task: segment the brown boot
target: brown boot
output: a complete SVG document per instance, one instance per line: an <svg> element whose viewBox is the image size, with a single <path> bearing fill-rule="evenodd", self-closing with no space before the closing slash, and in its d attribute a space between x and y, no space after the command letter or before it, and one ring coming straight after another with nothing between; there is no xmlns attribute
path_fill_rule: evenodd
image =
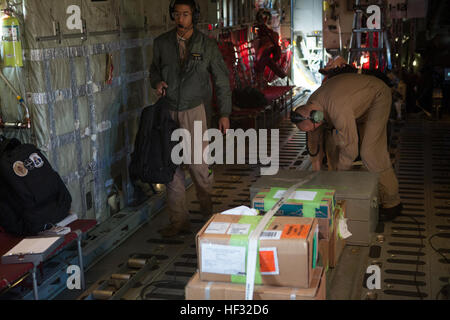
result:
<svg viewBox="0 0 450 320"><path fill-rule="evenodd" d="M179 234L184 233L191 233L191 225L189 220L179 223L172 223L162 229L158 231L162 237L173 237Z"/></svg>

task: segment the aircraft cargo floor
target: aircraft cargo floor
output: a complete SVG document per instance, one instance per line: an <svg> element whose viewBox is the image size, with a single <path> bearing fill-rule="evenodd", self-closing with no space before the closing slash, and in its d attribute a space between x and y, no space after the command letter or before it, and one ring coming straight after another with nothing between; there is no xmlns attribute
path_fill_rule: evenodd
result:
<svg viewBox="0 0 450 320"><path fill-rule="evenodd" d="M450 267L448 255L450 251L450 122L414 120L394 124L391 152L399 181L401 197L404 207L402 214L393 221L379 224L369 247L347 245L336 268L329 270L327 274L327 299L376 299L380 300L395 299L448 299L447 290L444 286L449 283ZM184 287L197 268L195 241L195 235L205 222L199 213L198 203L195 198L195 191L193 186L186 191L192 224L192 233L163 240L156 231L169 223L165 208L121 245L86 272L87 290L83 293L66 290L56 299L88 299L92 297L92 292L125 264L130 257L156 258L157 264L118 298L128 300L153 299L184 299ZM259 167L250 165L219 165L214 167L215 180L214 193L214 211L218 212L241 205L250 206L250 186L259 176ZM280 167L293 170L308 169L309 163L305 146L305 136L286 120L280 124ZM382 275L381 289L369 291L365 286L366 268L373 264L381 265Z"/></svg>

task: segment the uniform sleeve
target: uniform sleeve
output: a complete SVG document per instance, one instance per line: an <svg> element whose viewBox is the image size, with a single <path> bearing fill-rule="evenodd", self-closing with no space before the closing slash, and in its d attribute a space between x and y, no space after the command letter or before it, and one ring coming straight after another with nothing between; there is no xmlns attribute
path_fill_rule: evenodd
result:
<svg viewBox="0 0 450 320"><path fill-rule="evenodd" d="M232 110L232 105L231 92L229 80L229 73L226 65L216 43L213 41L211 41L211 49L210 71L212 75L213 84L215 89L220 115L222 117L229 117Z"/></svg>
<svg viewBox="0 0 450 320"><path fill-rule="evenodd" d="M161 61L160 48L157 41L154 42L153 51L153 56L152 63L150 67L150 82L153 89L156 89L157 84L162 81L161 68Z"/></svg>
<svg viewBox="0 0 450 320"><path fill-rule="evenodd" d="M353 116L345 115L341 114L338 120L334 124L336 132L336 136L339 153L337 168L337 170L343 171L344 170L350 170L352 166L353 162L356 158L358 154L358 135L357 130L356 121Z"/></svg>

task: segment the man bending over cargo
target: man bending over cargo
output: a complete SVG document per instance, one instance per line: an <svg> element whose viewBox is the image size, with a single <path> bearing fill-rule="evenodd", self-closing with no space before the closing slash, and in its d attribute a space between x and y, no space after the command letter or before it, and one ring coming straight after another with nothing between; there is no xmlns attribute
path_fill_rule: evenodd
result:
<svg viewBox="0 0 450 320"><path fill-rule="evenodd" d="M186 129L191 133L192 156L194 152L194 122L199 120L202 124L203 134L207 129L205 105L209 105L212 90L210 84L211 75L214 84L220 115L218 126L224 134L229 127L229 115L231 111L231 93L229 84L228 71L215 40L211 39L196 29L200 11L194 0L176 0L171 2L169 9L171 19L175 21L176 28L156 38L154 44L153 60L150 70L151 85L160 96L164 95L167 99L172 117L178 124L180 128ZM162 236L169 237L174 236L181 232L190 230L189 215L185 200L185 178L183 168L179 167L174 176L173 181L166 186L167 192L167 201L171 224L160 231ZM195 185L201 213L206 217L212 214L212 203L211 198L213 178L206 163L188 165L191 176ZM207 147L207 142L203 142L203 149Z"/></svg>
<svg viewBox="0 0 450 320"><path fill-rule="evenodd" d="M391 107L391 90L384 82L376 77L367 75L350 73L338 75L328 80L317 90L313 93L306 104L296 109L295 112L301 116L295 121L299 129L308 133L308 145L311 156L313 170L317 171L321 169L322 159L326 151L329 170L350 170L354 161L358 155L358 146L362 161L369 171L379 173L379 193L381 205L380 220L392 220L399 214L402 208L399 195L398 182L390 158L387 146L387 125Z"/></svg>

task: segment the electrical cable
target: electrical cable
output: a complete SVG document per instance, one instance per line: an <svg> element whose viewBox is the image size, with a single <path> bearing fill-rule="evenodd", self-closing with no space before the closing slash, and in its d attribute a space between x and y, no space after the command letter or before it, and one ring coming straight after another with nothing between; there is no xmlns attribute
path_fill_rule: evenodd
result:
<svg viewBox="0 0 450 320"><path fill-rule="evenodd" d="M418 269L419 265L418 263L420 260L420 254L422 250L424 247L423 239L421 234L420 227L421 227L420 222L417 221L414 217L410 216L407 216L411 219L416 223L421 241L421 246L418 252L417 258L416 269L414 275L414 282L416 286L416 289L420 299L423 300L423 296L420 290L417 280L417 275L419 271Z"/></svg>
<svg viewBox="0 0 450 320"><path fill-rule="evenodd" d="M430 247L437 253L444 258L444 261L448 264L450 264L450 262L447 257L434 247L431 241L433 238L440 235L440 233L435 233L437 234L432 235L428 240ZM421 238L421 248L419 249L419 253L421 253L422 249L424 246L423 242L423 238L421 237L420 224L414 217L408 216L411 219L417 224L419 233L419 237ZM417 282L418 264L416 264L416 271L414 277L414 281L416 285L416 288L421 300L423 300L422 294L420 290ZM436 300L438 300L438 298L442 292L444 288L445 288L449 285L447 284L443 286L442 286L440 290L438 292L436 296ZM419 254L417 257L417 261L419 261Z"/></svg>
<svg viewBox="0 0 450 320"><path fill-rule="evenodd" d="M428 240L429 243L431 248L437 253L443 257L446 264L450 264L450 262L447 257L434 247L431 241L433 238L440 235L440 233L435 233L437 234L432 235ZM436 299L437 301L439 297L444 289L444 288L450 288L450 284L448 283L444 285L443 285L436 295ZM448 293L448 289L447 290Z"/></svg>
<svg viewBox="0 0 450 320"><path fill-rule="evenodd" d="M316 153L312 154L309 148L309 144L308 133L306 133L306 148L308 153L310 157L314 157L318 155L320 151L320 142L318 145Z"/></svg>

